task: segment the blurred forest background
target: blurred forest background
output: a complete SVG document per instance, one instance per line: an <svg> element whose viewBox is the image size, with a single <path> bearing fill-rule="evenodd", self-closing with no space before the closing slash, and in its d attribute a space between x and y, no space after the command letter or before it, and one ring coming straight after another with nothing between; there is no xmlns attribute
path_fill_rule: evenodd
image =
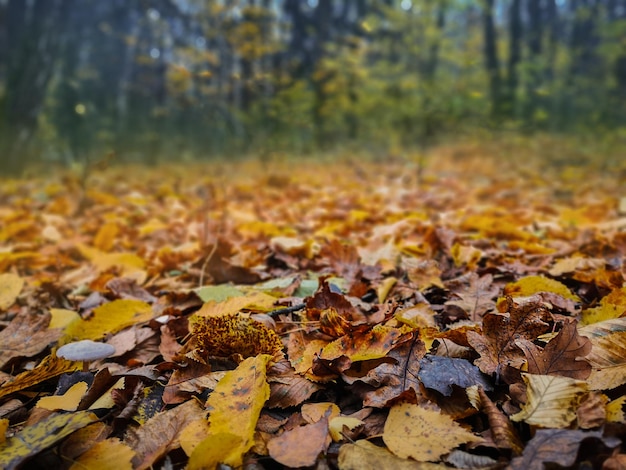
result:
<svg viewBox="0 0 626 470"><path fill-rule="evenodd" d="M279 152L301 154L338 148L367 149L384 154L395 148L425 148L443 140L485 135L516 136L543 133L571 138L584 136L616 146L626 143L626 0L239 0L0 0L0 148L3 172L18 172L30 164L70 164L97 159L113 151L120 162L153 162Z"/></svg>

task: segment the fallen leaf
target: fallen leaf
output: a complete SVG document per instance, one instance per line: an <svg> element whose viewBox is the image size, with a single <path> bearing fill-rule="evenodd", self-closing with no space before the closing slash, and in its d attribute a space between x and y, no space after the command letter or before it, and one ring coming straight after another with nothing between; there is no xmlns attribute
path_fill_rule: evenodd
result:
<svg viewBox="0 0 626 470"><path fill-rule="evenodd" d="M26 357L31 357L41 352L60 338L61 334L60 330L52 330L48 328L50 317L49 315L30 314L25 312L20 312L11 322L7 327L0 332L0 343L3 347L0 351L0 368L4 367L10 361L15 358Z"/></svg>
<svg viewBox="0 0 626 470"><path fill-rule="evenodd" d="M339 450L338 463L340 470L433 470L442 469L441 465L423 462L416 462L398 457L385 448L377 446L366 440L359 440L351 444L343 444Z"/></svg>
<svg viewBox="0 0 626 470"><path fill-rule="evenodd" d="M15 274L9 273L0 274L0 310L6 310L15 302L23 287L25 282L22 278Z"/></svg>
<svg viewBox="0 0 626 470"><path fill-rule="evenodd" d="M92 468L100 470L129 470L133 469L132 461L135 455L133 450L115 438L111 438L97 443L87 451L76 459L70 470L81 470L87 468Z"/></svg>
<svg viewBox="0 0 626 470"><path fill-rule="evenodd" d="M514 458L511 462L510 468L514 470L544 470L547 463L552 463L557 464L563 467L570 467L576 460L579 448L584 440L589 439L593 439L602 441L610 447L615 445L612 439L603 438L601 433L596 431L592 432L577 430L553 429L539 429L525 447L522 456Z"/></svg>
<svg viewBox="0 0 626 470"><path fill-rule="evenodd" d="M209 430L212 435L228 434L238 437L237 444L231 447L228 461L221 462L234 467L242 466L243 456L254 444L254 430L262 409L270 393L270 388L266 380L267 365L273 356L262 354L257 356L247 358L233 371L227 372L210 394L206 404L209 414Z"/></svg>
<svg viewBox="0 0 626 470"><path fill-rule="evenodd" d="M62 395L41 398L37 402L37 407L53 411L57 410L70 411L76 411L80 402L88 388L88 384L85 382L77 382Z"/></svg>
<svg viewBox="0 0 626 470"><path fill-rule="evenodd" d="M421 406L408 403L400 403L391 407L384 429L383 440L391 452L401 458L411 458L423 462L439 460L441 456L462 444L482 442L481 438L464 429L450 417L438 411L425 408Z"/></svg>
<svg viewBox="0 0 626 470"><path fill-rule="evenodd" d="M507 284L504 289L504 294L514 297L527 297L540 292L548 292L553 293L574 301L580 301L580 299L568 289L565 285L558 281L542 276L527 276L515 282Z"/></svg>
<svg viewBox="0 0 626 470"><path fill-rule="evenodd" d="M326 417L314 423L296 427L296 428L286 431L279 436L272 439L268 442L267 447L270 456L279 463L292 468L313 466L321 454L325 452L330 443L328 423L328 418Z"/></svg>
<svg viewBox="0 0 626 470"><path fill-rule="evenodd" d="M436 390L446 396L451 396L454 390L452 385L462 388L479 385L488 390L493 389L491 385L482 374L478 368L465 359L459 358L453 358L430 355L426 355L420 362L418 377L426 387Z"/></svg>
<svg viewBox="0 0 626 470"><path fill-rule="evenodd" d="M490 274L480 277L473 272L469 279L469 285L461 290L454 292L454 296L459 299L448 300L445 305L454 305L464 310L467 314L469 319L473 321L479 321L485 313L491 310L495 310L495 301L493 300L497 295L499 291L498 287L493 285L493 278Z"/></svg>
<svg viewBox="0 0 626 470"><path fill-rule="evenodd" d="M524 353L528 362L528 372L532 374L547 375L558 375L583 380L589 377L592 368L591 364L584 359L592 349L592 344L589 339L579 335L575 322L571 321L564 324L562 328L555 337L551 339L543 349L525 339L517 340L516 344Z"/></svg>
<svg viewBox="0 0 626 470"><path fill-rule="evenodd" d="M15 392L20 391L62 374L77 370L81 367L75 362L62 359L49 355L44 358L39 365L32 370L26 371L7 381L0 385L0 398Z"/></svg>
<svg viewBox="0 0 626 470"><path fill-rule="evenodd" d="M180 447L179 435L184 428L194 421L204 418L204 411L195 400L190 400L176 407L157 414L148 420L141 426L135 429L131 428L124 434L123 443L136 454L132 459L133 469L145 469L150 467L163 456L172 450Z"/></svg>
<svg viewBox="0 0 626 470"><path fill-rule="evenodd" d="M54 414L33 425L26 427L0 445L0 467L6 470L16 469L28 458L56 444L73 432L98 420L95 414L85 411L81 411L70 414Z"/></svg>
<svg viewBox="0 0 626 470"><path fill-rule="evenodd" d="M152 307L147 303L142 301L127 299L118 299L95 308L91 317L82 321L71 323L66 329L62 343L64 344L76 340L89 339L94 340L103 338L107 334L115 333L127 327L150 320L153 316Z"/></svg>
<svg viewBox="0 0 626 470"><path fill-rule="evenodd" d="M522 407L521 411L509 417L514 421L523 421L528 424L548 428L566 428L576 417L576 412L582 398L589 390L586 382L565 377L544 375L534 375L524 373L522 377L527 387L527 401Z"/></svg>

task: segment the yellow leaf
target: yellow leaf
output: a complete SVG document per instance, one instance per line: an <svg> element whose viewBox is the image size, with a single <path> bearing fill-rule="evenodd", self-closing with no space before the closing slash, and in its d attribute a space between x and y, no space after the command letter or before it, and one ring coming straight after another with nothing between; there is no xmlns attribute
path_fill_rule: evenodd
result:
<svg viewBox="0 0 626 470"><path fill-rule="evenodd" d="M434 470L443 468L439 465L430 463L417 462L397 457L386 449L375 445L366 440L359 440L352 444L346 444L341 446L339 450L338 465L341 470Z"/></svg>
<svg viewBox="0 0 626 470"><path fill-rule="evenodd" d="M364 422L356 418L347 417L343 416L338 416L340 417L331 418L329 422L329 431L334 442L341 441L344 437L343 435L344 427L347 427L350 431L357 427L364 424Z"/></svg>
<svg viewBox="0 0 626 470"><path fill-rule="evenodd" d="M260 414L265 402L269 398L270 388L266 380L266 373L267 365L273 356L263 354L253 357L247 358L234 370L227 373L218 383L215 389L209 396L206 405L209 410L209 428L212 435L226 434L235 436L239 439L236 447L232 447L229 456L229 460L221 462L234 467L241 467L243 455L252 447L254 440L254 431Z"/></svg>
<svg viewBox="0 0 626 470"><path fill-rule="evenodd" d="M196 447L205 439L209 436L209 426L207 421L203 419L194 421L183 429L180 434L179 439L181 447L187 456L191 456Z"/></svg>
<svg viewBox="0 0 626 470"><path fill-rule="evenodd" d="M13 469L17 467L26 459L57 443L73 432L98 420L95 414L85 411L81 411L69 414L54 414L43 420L33 425L25 427L22 431L7 439L0 447L0 468L7 469Z"/></svg>
<svg viewBox="0 0 626 470"><path fill-rule="evenodd" d="M69 361L49 355L33 370L26 371L18 375L11 381L3 383L0 387L0 398L10 394L27 388L45 381L62 374L77 370L81 367L75 362Z"/></svg>
<svg viewBox="0 0 626 470"><path fill-rule="evenodd" d="M147 303L142 301L131 299L118 299L95 308L91 318L70 324L66 329L62 344L70 342L73 340L92 339L92 340L99 339L110 333L115 333L127 327L150 320L153 315L151 306Z"/></svg>
<svg viewBox="0 0 626 470"><path fill-rule="evenodd" d="M331 360L344 355L353 361L361 361L380 358L385 356L395 345L397 341L402 335L402 331L398 328L377 324L370 331L350 333L341 337L324 347L320 356L322 359Z"/></svg>
<svg viewBox="0 0 626 470"><path fill-rule="evenodd" d="M303 404L301 408L302 417L309 423L314 423L325 417L326 412L330 411L329 418L339 417L340 413L340 408L336 404L329 402L322 402L320 403L315 403Z"/></svg>
<svg viewBox="0 0 626 470"><path fill-rule="evenodd" d="M9 427L10 422L9 419L3 418L4 419L0 419L0 445L2 445L6 440L6 433Z"/></svg>
<svg viewBox="0 0 626 470"><path fill-rule="evenodd" d="M571 293L567 287L558 281L538 275L536 276L527 276L515 282L507 284L504 289L504 294L514 297L525 297L533 295L540 292L548 292L560 295L564 298L573 300L574 301L581 301L575 294Z"/></svg>
<svg viewBox="0 0 626 470"><path fill-rule="evenodd" d="M421 462L438 461L442 455L446 454L459 445L472 442L482 442L481 438L465 430L449 416L438 411L427 409L417 405L408 403L399 403L391 408L384 427L383 440L391 452L402 458L412 458Z"/></svg>
<svg viewBox="0 0 626 470"><path fill-rule="evenodd" d="M585 358L592 366L592 372L587 381L592 390L601 390L612 389L626 383L626 357L624 353L626 349L626 318L618 318L591 324L578 329L579 334L588 337L592 343L592 350Z"/></svg>
<svg viewBox="0 0 626 470"><path fill-rule="evenodd" d="M133 467L131 461L136 454L133 450L115 438L111 438L97 443L87 451L80 456L70 468L70 470L96 469L101 470L131 470Z"/></svg>
<svg viewBox="0 0 626 470"><path fill-rule="evenodd" d="M65 309L51 308L50 310L51 318L50 322L48 326L49 329L61 328L65 328L73 322L76 321L80 321L81 317L77 312L70 310Z"/></svg>
<svg viewBox="0 0 626 470"><path fill-rule="evenodd" d="M576 417L576 411L583 395L587 393L589 389L586 382L565 377L548 375L524 374L521 375L527 387L527 402L522 406L522 410L509 418L514 421L523 421L528 424L548 428L567 428Z"/></svg>
<svg viewBox="0 0 626 470"><path fill-rule="evenodd" d="M205 317L218 316L222 316L234 314L245 308L253 309L263 311L271 310L277 299L270 295L260 292L253 292L244 296L232 297L224 301L220 302L211 301L204 303L200 310L196 311L196 315Z"/></svg>
<svg viewBox="0 0 626 470"><path fill-rule="evenodd" d="M77 408L81 400L88 388L88 384L85 382L77 382L68 389L65 394L57 396L43 397L37 403L37 407L53 411L55 410L76 411Z"/></svg>
<svg viewBox="0 0 626 470"><path fill-rule="evenodd" d="M15 274L9 273L0 274L0 310L6 310L14 303L22 289L24 284L24 280Z"/></svg>
<svg viewBox="0 0 626 470"><path fill-rule="evenodd" d="M89 408L90 410L103 409L109 409L115 407L115 402L112 395L113 390L123 390L125 387L125 380L123 376L106 392L99 397Z"/></svg>
<svg viewBox="0 0 626 470"><path fill-rule="evenodd" d="M84 257L90 261L101 273L117 266L121 269L121 275L125 277L130 277L136 280L138 284L142 284L145 280L147 275L144 270L145 264L143 259L133 253L106 253L100 250L81 244L77 244L78 249Z"/></svg>
<svg viewBox="0 0 626 470"><path fill-rule="evenodd" d="M93 246L98 249L106 252L110 251L113 246L116 237L119 231L119 228L117 224L113 222L108 222L101 226L96 235L93 242Z"/></svg>
<svg viewBox="0 0 626 470"><path fill-rule="evenodd" d="M626 313L626 287L621 287L623 288L613 290L607 295L601 299L599 306L593 308L587 309L582 312L581 324L587 325L621 317Z"/></svg>
<svg viewBox="0 0 626 470"><path fill-rule="evenodd" d="M626 394L610 402L606 406L606 422L619 423L623 424L626 423L626 417L624 413L623 408L624 404L626 404Z"/></svg>
<svg viewBox="0 0 626 470"><path fill-rule="evenodd" d="M187 470L212 470L217 468L220 463L226 463L232 466L229 462L242 462L241 450L244 446L241 437L230 433L219 433L210 435L199 444L194 450L189 459L187 466Z"/></svg>

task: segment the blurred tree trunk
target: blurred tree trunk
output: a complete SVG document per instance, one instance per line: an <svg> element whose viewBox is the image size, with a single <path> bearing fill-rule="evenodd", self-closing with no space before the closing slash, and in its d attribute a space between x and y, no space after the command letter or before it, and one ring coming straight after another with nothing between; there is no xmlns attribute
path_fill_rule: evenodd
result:
<svg viewBox="0 0 626 470"><path fill-rule="evenodd" d="M0 121L2 125L0 151L5 157L7 171L14 173L19 172L29 162L28 149L29 141L37 126L38 115L43 103L49 82L53 73L61 35L70 4L70 0L36 0L32 3L21 0L9 0L6 12L7 27L6 88L0 107Z"/></svg>
<svg viewBox="0 0 626 470"><path fill-rule="evenodd" d="M325 85L331 78L328 73L319 73L319 69L313 72L312 81L315 98L313 108L313 119L315 138L318 147L323 148L330 143L326 131L324 123L325 119L324 112L327 96L326 97ZM316 34L312 57L314 67L317 67L323 59L325 54L325 48L330 38L331 31L332 11L332 4L331 0L320 0L314 12L313 23Z"/></svg>
<svg viewBox="0 0 626 470"><path fill-rule="evenodd" d="M504 110L509 118L514 118L516 113L517 103L517 89L519 81L518 74L518 66L521 60L522 25L521 6L521 0L513 0L510 7L509 14L509 31L510 35L509 48L509 55L507 65L507 71L506 94L504 106Z"/></svg>
<svg viewBox="0 0 626 470"><path fill-rule="evenodd" d="M494 0L483 0L483 27L484 43L485 65L487 73L491 106L491 116L496 119L502 116L502 82L499 61L497 51L497 38L493 15L494 5Z"/></svg>
<svg viewBox="0 0 626 470"><path fill-rule="evenodd" d="M541 86L541 77L543 69L540 63L542 52L542 43L543 29L542 10L540 0L527 0L527 13L529 25L527 35L528 56L527 60L529 72L526 84L526 100L524 114L527 124L533 124L535 116L535 112L540 104L540 97L539 90Z"/></svg>

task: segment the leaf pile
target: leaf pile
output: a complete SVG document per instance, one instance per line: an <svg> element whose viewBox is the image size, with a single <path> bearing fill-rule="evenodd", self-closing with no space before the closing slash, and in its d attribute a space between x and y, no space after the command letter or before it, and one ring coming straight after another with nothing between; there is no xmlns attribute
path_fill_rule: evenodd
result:
<svg viewBox="0 0 626 470"><path fill-rule="evenodd" d="M427 468L440 464L460 468L542 468L545 464L623 467L626 424L626 291L625 285L626 221L618 183L603 175L497 166L487 159L461 161L443 158L421 177L410 164L401 162L265 163L244 162L183 168L113 168L92 176L84 188L68 174L45 180L5 180L0 188L0 467L93 468L217 468L221 463L234 468ZM82 340L108 343L115 351L104 358L59 358L57 348Z"/></svg>

